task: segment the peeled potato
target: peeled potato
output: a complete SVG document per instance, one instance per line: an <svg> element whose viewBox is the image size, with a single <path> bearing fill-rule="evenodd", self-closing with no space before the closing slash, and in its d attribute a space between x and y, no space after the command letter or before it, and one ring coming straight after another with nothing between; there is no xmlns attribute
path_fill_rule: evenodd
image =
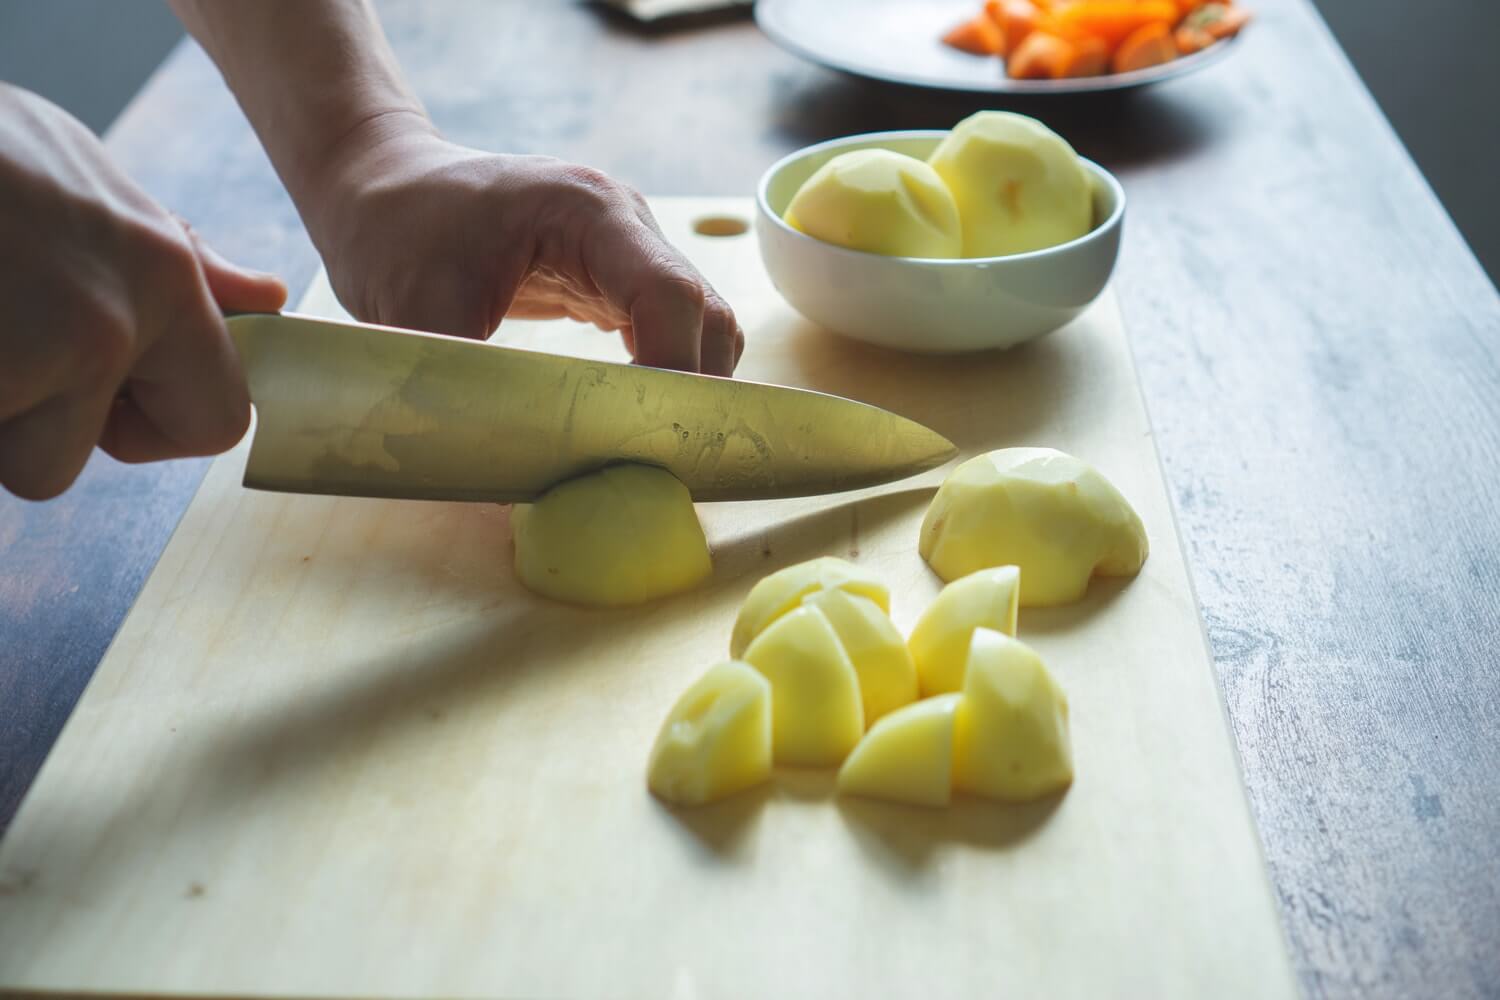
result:
<svg viewBox="0 0 1500 1000"><path fill-rule="evenodd" d="M945 480L928 509L921 528L919 552L943 580L955 580L987 567L1016 564L1021 570L1020 604L1024 607L1059 605L1082 599L1092 575L1123 576L1138 572L1148 553L1148 541L1142 521L1118 490L1101 474L1075 457L1046 448L1010 448L991 452L963 463Z"/></svg>
<svg viewBox="0 0 1500 1000"><path fill-rule="evenodd" d="M905 641L885 611L872 600L843 590L833 589L814 592L804 597L803 604L815 607L828 618L856 672L862 697L866 726L870 725L890 712L916 700L918 696L917 673Z"/></svg>
<svg viewBox="0 0 1500 1000"><path fill-rule="evenodd" d="M922 693L926 696L962 690L972 635L977 628L986 628L1012 635L1016 633L1021 574L1015 566L1004 566L976 572L948 584L920 617L908 641Z"/></svg>
<svg viewBox="0 0 1500 1000"><path fill-rule="evenodd" d="M1073 779L1067 700L1036 653L1020 641L993 630L981 629L974 631L961 699L954 718L954 786L962 792L1012 802L1030 801L1068 787Z"/></svg>
<svg viewBox="0 0 1500 1000"><path fill-rule="evenodd" d="M693 587L710 575L712 566L705 537L686 487L667 471L650 465L615 465L556 485L533 505L516 505L512 514L516 574L525 587L542 596L579 605L613 607L637 604Z"/></svg>
<svg viewBox="0 0 1500 1000"><path fill-rule="evenodd" d="M1092 229L1092 183L1070 144L1037 120L1010 112L981 111L958 123L927 159L952 193L962 225L964 257L991 257L1033 251L1075 240Z"/></svg>
<svg viewBox="0 0 1500 1000"><path fill-rule="evenodd" d="M734 623L731 639L731 655L739 659L754 639L772 622L798 606L806 595L821 590L839 589L868 598L884 612L889 612L890 601L887 587L864 568L836 557L822 557L784 568L761 579L752 589L743 604Z"/></svg>
<svg viewBox="0 0 1500 1000"><path fill-rule="evenodd" d="M962 696L949 694L909 704L887 715L875 724L846 760L838 775L838 787L840 792L920 805L946 806L951 798L955 713Z"/></svg>
<svg viewBox="0 0 1500 1000"><path fill-rule="evenodd" d="M716 665L686 691L672 708L652 748L648 769L648 787L663 800L680 804L700 804L714 801L768 780L772 771L771 688L765 677L747 664L732 661Z"/></svg>
<svg viewBox="0 0 1500 1000"><path fill-rule="evenodd" d="M856 672L827 617L815 607L803 606L790 611L768 626L749 646L743 659L770 680L772 695L772 723L773 757L777 763L810 766L838 765L863 736L865 722Z"/></svg>
<svg viewBox="0 0 1500 1000"><path fill-rule="evenodd" d="M921 160L885 149L863 149L840 154L823 165L795 193L783 217L789 225L817 239L851 249L884 255L928 258L953 258L961 255L963 244L958 211L953 197L933 168Z"/></svg>

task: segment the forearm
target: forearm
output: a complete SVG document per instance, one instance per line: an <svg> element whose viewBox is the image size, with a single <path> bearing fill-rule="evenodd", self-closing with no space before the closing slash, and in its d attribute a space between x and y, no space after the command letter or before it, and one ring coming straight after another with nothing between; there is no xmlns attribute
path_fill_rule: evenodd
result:
<svg viewBox="0 0 1500 1000"><path fill-rule="evenodd" d="M168 0L184 24L215 61L255 129L316 240L320 234L320 209L348 158L363 154L386 137L432 128L420 103L407 87L369 0Z"/></svg>

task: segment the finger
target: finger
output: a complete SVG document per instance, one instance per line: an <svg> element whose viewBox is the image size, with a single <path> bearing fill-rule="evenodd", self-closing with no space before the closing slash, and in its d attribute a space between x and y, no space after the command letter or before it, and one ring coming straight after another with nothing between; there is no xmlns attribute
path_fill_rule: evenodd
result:
<svg viewBox="0 0 1500 1000"><path fill-rule="evenodd" d="M166 458L216 454L235 445L249 428L250 400L242 369L221 317L212 315L186 321L169 336L161 338L141 361L127 384L130 400L145 418L171 446L159 449L155 457Z"/></svg>
<svg viewBox="0 0 1500 1000"><path fill-rule="evenodd" d="M716 293L710 292L704 310L701 353L703 373L727 377L733 374L743 343L743 338L731 309Z"/></svg>
<svg viewBox="0 0 1500 1000"><path fill-rule="evenodd" d="M617 217L600 229L596 238L588 241L586 265L602 295L629 317L635 343L634 359L638 364L689 371L700 371L705 292L701 279L670 245L632 214L623 220Z"/></svg>
<svg viewBox="0 0 1500 1000"><path fill-rule="evenodd" d="M161 287L172 287L176 293L160 301L150 320L154 336L148 337L149 347L132 368L125 382L125 392L146 421L171 445L155 457L180 457L213 454L235 445L249 425L249 395L241 365L221 313L211 295L207 281L195 259L189 258L186 267L161 278ZM125 446L112 438L111 445Z"/></svg>
<svg viewBox="0 0 1500 1000"><path fill-rule="evenodd" d="M0 365L0 422L10 420L73 388L86 387L107 396L112 394L129 365L133 348L132 320L103 280L85 288L43 280L32 283L28 288L0 288L0 303L14 295L8 303L20 309L7 315L7 328L0 333L4 341L4 363Z"/></svg>
<svg viewBox="0 0 1500 1000"><path fill-rule="evenodd" d="M274 275L241 267L230 262L209 246L191 226L179 219L192 244L210 292L220 310L246 312L276 312L284 306L288 292L282 281Z"/></svg>
<svg viewBox="0 0 1500 1000"><path fill-rule="evenodd" d="M85 464L104 423L104 408L96 395L68 394L54 397L21 415L0 425L0 484L22 499L43 500L57 496L73 483Z"/></svg>
<svg viewBox="0 0 1500 1000"><path fill-rule="evenodd" d="M110 411L98 442L100 448L117 460L128 463L141 463L183 457L182 446L163 432L140 408L132 397L126 395L117 399Z"/></svg>

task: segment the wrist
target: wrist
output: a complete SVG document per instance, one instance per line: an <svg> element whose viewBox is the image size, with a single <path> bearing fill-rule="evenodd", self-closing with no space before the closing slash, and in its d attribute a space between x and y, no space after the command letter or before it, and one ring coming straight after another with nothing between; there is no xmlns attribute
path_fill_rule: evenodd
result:
<svg viewBox="0 0 1500 1000"><path fill-rule="evenodd" d="M308 169L292 190L307 227L319 249L325 248L325 236L338 228L342 207L357 199L362 191L389 174L394 164L420 146L441 140L437 129L419 106L390 105L366 110L321 148L308 162Z"/></svg>

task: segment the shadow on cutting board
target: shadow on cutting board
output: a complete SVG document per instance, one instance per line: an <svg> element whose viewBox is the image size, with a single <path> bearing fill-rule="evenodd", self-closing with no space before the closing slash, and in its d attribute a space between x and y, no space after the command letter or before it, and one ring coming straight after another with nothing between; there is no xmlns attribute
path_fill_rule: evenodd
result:
<svg viewBox="0 0 1500 1000"><path fill-rule="evenodd" d="M913 875L930 866L945 845L957 844L997 850L1015 847L1037 832L1059 806L1066 792L1031 803L1009 804L956 795L947 808L908 806L854 797L839 797L835 804L855 840L871 860L895 875Z"/></svg>
<svg viewBox="0 0 1500 1000"><path fill-rule="evenodd" d="M1054 607L1024 607L1020 609L1018 633L1023 636L1036 636L1068 632L1083 625L1119 597L1136 577L1095 577L1090 580L1085 597L1070 604Z"/></svg>
<svg viewBox="0 0 1500 1000"><path fill-rule="evenodd" d="M862 400L924 424L949 438L966 455L1024 442L1032 435L1087 419L1091 401L1080 393L1063 389L1091 368L1082 355L1089 346L1070 326L1010 349L959 355L917 355L879 347L835 335L803 321L788 342L805 387Z"/></svg>
<svg viewBox="0 0 1500 1000"><path fill-rule="evenodd" d="M936 486L902 488L821 508L776 522L770 526L759 525L727 538L715 538L712 545L715 568L713 587L730 584L742 577L752 576L745 589L765 575L785 567L817 557L828 555L857 560L861 551L861 534L875 534L890 523L908 517L926 506L935 492Z"/></svg>
<svg viewBox="0 0 1500 1000"><path fill-rule="evenodd" d="M771 782L708 805L680 807L661 805L698 844L725 861L738 857L766 810L778 799L792 805L836 809L854 841L878 867L901 879L917 875L933 864L946 846L959 845L1000 851L1019 845L1039 829L1056 810L1066 793L1050 796L1038 802L1016 805L958 796L945 808L910 806L836 794L836 769L777 767Z"/></svg>
<svg viewBox="0 0 1500 1000"><path fill-rule="evenodd" d="M202 844L230 843L263 802L312 799L356 770L398 760L417 762L437 776L471 748L452 741L469 716L483 716L538 689L558 668L597 672L581 681L602 689L618 681L619 649L637 635L681 628L707 616L722 620L724 639L745 591L766 572L822 554L847 554L861 530L873 532L918 510L931 494L930 488L858 497L812 511L792 507L783 518L716 542L715 573L705 587L633 610L585 611L525 596L509 573L509 558L497 559L476 576L448 578L415 548L369 548L364 531L292 562L305 577L298 600L317 606L325 592L386 606L436 593L461 605L452 617L430 620L416 633L391 634L385 648L347 661L331 648L326 662L311 658L308 683L288 684L255 703L193 724L194 734L158 763L150 781L98 798L83 796L44 823L54 856L84 855L89 830L118 830L88 878L91 892L103 892L161 849L146 827L126 821L163 788L189 789L176 820ZM681 825L713 853L729 857L752 829L769 793L753 794L681 817ZM429 539L448 531L490 538L504 532L503 516L460 505L450 510L393 503L385 516L431 518ZM524 769L529 762L492 762L491 767ZM392 782L393 789L410 785L409 775Z"/></svg>

